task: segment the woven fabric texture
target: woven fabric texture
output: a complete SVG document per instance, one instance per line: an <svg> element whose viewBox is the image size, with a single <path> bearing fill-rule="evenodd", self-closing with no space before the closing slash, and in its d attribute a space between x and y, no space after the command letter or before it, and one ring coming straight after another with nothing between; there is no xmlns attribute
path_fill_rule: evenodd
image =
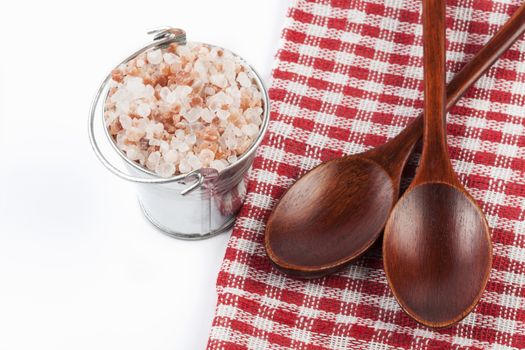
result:
<svg viewBox="0 0 525 350"><path fill-rule="evenodd" d="M422 33L420 0L296 0L290 5L270 89L271 115L269 130L255 160L246 202L237 221L217 280L218 302L208 345L208 349L525 349L525 41L521 38L448 114L448 143L453 165L464 185L481 206L492 229L494 260L490 279L481 300L472 313L457 325L443 330L433 330L418 324L403 313L388 287L383 269L379 244L357 261L333 276L307 281L287 277L272 267L263 246L265 223L276 202L298 177L322 161L367 150L386 142L422 112ZM448 0L447 5L447 81L490 39L521 3L515 0ZM417 166L417 151L408 164L412 170ZM410 182L411 171L403 179L403 186Z"/></svg>

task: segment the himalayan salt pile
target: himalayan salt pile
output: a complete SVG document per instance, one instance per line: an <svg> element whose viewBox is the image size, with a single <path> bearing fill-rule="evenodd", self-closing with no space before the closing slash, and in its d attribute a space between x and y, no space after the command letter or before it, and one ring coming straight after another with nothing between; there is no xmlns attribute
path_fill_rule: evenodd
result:
<svg viewBox="0 0 525 350"><path fill-rule="evenodd" d="M164 177L186 173L204 167L211 167L220 171L232 163L249 148L258 135L263 116L263 96L255 82L249 69L231 52L203 44L189 43L185 45L170 44L167 48L148 50L128 63L122 65L113 71L109 94L105 104L104 116L109 131L119 148L132 160Z"/></svg>

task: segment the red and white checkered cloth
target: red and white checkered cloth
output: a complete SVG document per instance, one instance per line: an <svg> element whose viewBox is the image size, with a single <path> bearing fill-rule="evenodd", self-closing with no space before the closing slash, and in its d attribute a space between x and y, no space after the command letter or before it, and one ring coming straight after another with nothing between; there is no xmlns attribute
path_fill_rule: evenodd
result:
<svg viewBox="0 0 525 350"><path fill-rule="evenodd" d="M491 277L480 302L471 314L456 326L443 330L432 330L416 323L402 312L388 287L383 270L379 244L363 257L337 274L326 278L308 281L289 278L272 268L263 248L265 223L275 203L297 178L316 165L332 158L363 151L384 143L422 112L422 51L421 0L328 0L318 1L296 0L291 4L270 92L272 102L269 132L258 152L247 199L231 237L217 282L218 302L208 345L211 349L525 349L525 41L521 38L448 114L448 140L454 167L466 187L482 207L492 228L494 248L494 261ZM447 5L447 57L448 79L482 47L520 5L519 0L448 0ZM412 169L418 160L415 156L411 161Z"/></svg>

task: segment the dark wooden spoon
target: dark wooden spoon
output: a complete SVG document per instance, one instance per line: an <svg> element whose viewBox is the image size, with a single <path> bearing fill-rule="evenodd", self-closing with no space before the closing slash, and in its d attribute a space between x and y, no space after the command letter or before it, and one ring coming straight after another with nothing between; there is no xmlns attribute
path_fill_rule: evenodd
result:
<svg viewBox="0 0 525 350"><path fill-rule="evenodd" d="M297 181L284 195L274 209L267 224L264 243L268 256L277 268L286 273L305 278L319 277L335 271L363 254L379 237L393 206L398 198L401 173L414 146L422 134L423 124L421 115L398 135L385 144L370 151L333 160L317 166ZM447 109L451 108L471 85L525 32L525 3L515 13L490 41L480 51L454 78L449 84L447 90Z"/></svg>
<svg viewBox="0 0 525 350"><path fill-rule="evenodd" d="M479 300L489 277L492 260L492 250L490 232L487 222L480 208L459 182L450 162L446 140L445 45L445 0L423 0L424 79L424 132L422 157L413 182L395 206L386 224L383 242L383 261L388 282L401 307L418 322L431 327L446 327L460 320L468 314Z"/></svg>

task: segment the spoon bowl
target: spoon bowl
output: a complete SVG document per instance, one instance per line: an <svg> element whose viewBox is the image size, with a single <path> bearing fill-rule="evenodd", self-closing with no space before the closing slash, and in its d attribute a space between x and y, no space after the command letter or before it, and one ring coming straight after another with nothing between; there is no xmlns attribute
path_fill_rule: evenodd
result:
<svg viewBox="0 0 525 350"><path fill-rule="evenodd" d="M421 160L413 181L402 197L396 204L386 224L383 242L383 262L388 283L400 305L413 319L427 326L437 328L448 327L465 317L478 302L485 288L490 272L492 260L492 251L490 231L483 213L461 184L452 166L448 152L445 121L446 117L445 64L445 0L423 0L423 24L424 108L425 112L423 146Z"/></svg>
<svg viewBox="0 0 525 350"><path fill-rule="evenodd" d="M438 328L460 321L469 313L479 300L487 282L492 262L492 250L490 242L489 228L483 214L472 198L460 189L445 183L430 182L417 185L397 203L386 226L383 249L385 272L389 278L389 284L396 298L403 309L418 322Z"/></svg>
<svg viewBox="0 0 525 350"><path fill-rule="evenodd" d="M397 187L383 167L370 159L358 156L350 156L329 161L315 168L304 176L283 196L269 219L265 239L267 253L278 268L289 274L311 278L326 274L360 255L374 243L381 233L392 207L397 199ZM286 213L286 215L278 215L274 213ZM330 250L329 255L323 253Z"/></svg>

